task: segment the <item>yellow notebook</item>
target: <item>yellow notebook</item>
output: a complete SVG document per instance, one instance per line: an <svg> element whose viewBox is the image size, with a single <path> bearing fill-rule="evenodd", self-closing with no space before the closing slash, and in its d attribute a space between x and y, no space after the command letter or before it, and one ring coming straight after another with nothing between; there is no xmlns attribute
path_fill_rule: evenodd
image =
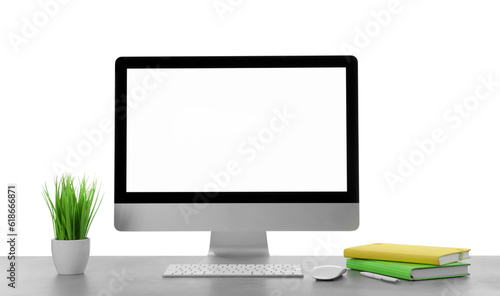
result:
<svg viewBox="0 0 500 296"><path fill-rule="evenodd" d="M344 250L344 256L350 258L367 259L416 263L438 265L442 265L470 258L469 253L470 249L464 248L430 247L432 246L403 245L399 244L377 243L348 248Z"/></svg>

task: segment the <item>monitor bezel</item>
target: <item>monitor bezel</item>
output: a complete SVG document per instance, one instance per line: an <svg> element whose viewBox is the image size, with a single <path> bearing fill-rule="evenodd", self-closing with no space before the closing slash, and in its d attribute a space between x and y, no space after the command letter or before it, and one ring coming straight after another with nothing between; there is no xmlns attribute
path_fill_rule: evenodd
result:
<svg viewBox="0 0 500 296"><path fill-rule="evenodd" d="M180 57L119 57L115 63L115 157L114 161L115 183L115 204L132 204L136 203L145 204L155 203L166 204L193 203L304 203L359 203L359 167L358 136L358 88L357 59L353 56L214 56ZM347 192L328 191L272 192L130 192L126 192L127 140L127 69L167 68L316 68L314 67L339 68L346 68L346 113L347 143Z"/></svg>

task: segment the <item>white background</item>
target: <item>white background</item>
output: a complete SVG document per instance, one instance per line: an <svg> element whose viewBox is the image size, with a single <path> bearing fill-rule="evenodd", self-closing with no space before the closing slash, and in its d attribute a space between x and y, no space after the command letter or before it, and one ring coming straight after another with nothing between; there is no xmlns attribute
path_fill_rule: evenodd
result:
<svg viewBox="0 0 500 296"><path fill-rule="evenodd" d="M368 243L381 242L470 247L473 255L500 254L498 246L500 157L500 86L455 128L453 123L444 121L443 114L472 95L480 84L478 79L491 74L496 81L500 81L499 1L401 1L397 9L377 27L374 15L388 7L389 1L242 1L220 19L211 1L68 1L16 52L8 37L9 33L21 34L24 18L31 20L41 9L37 1L2 1L0 8L0 86L2 107L1 126L1 159L0 184L4 188L9 181L19 185L20 255L49 255L52 230L49 213L40 194L42 184L54 180L54 162L65 164L69 149L74 149L86 139L84 133L99 128L100 123L113 118L114 61L119 56L160 55L294 55L343 54L342 43L349 43L359 59L360 178L361 227L355 232L270 233L271 254L312 254L326 243L339 255L345 247ZM72 169L77 176L85 173L102 181L105 200L90 231L93 255L206 254L209 233L122 233L113 228L113 132L105 128L103 139ZM430 137L437 127L445 132L446 140L438 145L419 167L392 191L384 177L387 170L396 174L400 156L407 159L418 148L414 141ZM0 204L1 237L5 237L6 201L2 198ZM1 243L0 254L6 254L6 244ZM371 36L360 37L367 27Z"/></svg>
<svg viewBox="0 0 500 296"><path fill-rule="evenodd" d="M140 107L127 109L127 192L157 192L279 191L347 191L346 130L346 68L246 68L242 69L154 69L157 74L170 78L168 84L161 88L150 81L148 95L144 95L146 88L140 88L152 69L128 69L127 74L127 104L142 102Z"/></svg>

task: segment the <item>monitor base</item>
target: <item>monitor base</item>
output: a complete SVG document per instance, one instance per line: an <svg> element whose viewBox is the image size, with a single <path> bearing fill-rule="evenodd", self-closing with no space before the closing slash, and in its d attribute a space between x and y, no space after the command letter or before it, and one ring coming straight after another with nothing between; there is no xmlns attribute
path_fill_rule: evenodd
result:
<svg viewBox="0 0 500 296"><path fill-rule="evenodd" d="M211 233L210 246L208 256L227 257L269 257L269 253L267 241L267 236L265 231L244 231L240 232L236 231L212 231Z"/></svg>

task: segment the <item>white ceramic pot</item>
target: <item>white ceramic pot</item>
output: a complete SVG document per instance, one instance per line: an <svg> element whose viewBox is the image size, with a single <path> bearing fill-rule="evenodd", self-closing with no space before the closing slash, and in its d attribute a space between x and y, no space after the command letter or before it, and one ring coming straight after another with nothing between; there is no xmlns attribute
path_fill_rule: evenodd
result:
<svg viewBox="0 0 500 296"><path fill-rule="evenodd" d="M68 275L83 274L87 265L90 253L90 238L79 240L60 240L52 239L51 244L52 256L54 264L58 273L62 275Z"/></svg>

